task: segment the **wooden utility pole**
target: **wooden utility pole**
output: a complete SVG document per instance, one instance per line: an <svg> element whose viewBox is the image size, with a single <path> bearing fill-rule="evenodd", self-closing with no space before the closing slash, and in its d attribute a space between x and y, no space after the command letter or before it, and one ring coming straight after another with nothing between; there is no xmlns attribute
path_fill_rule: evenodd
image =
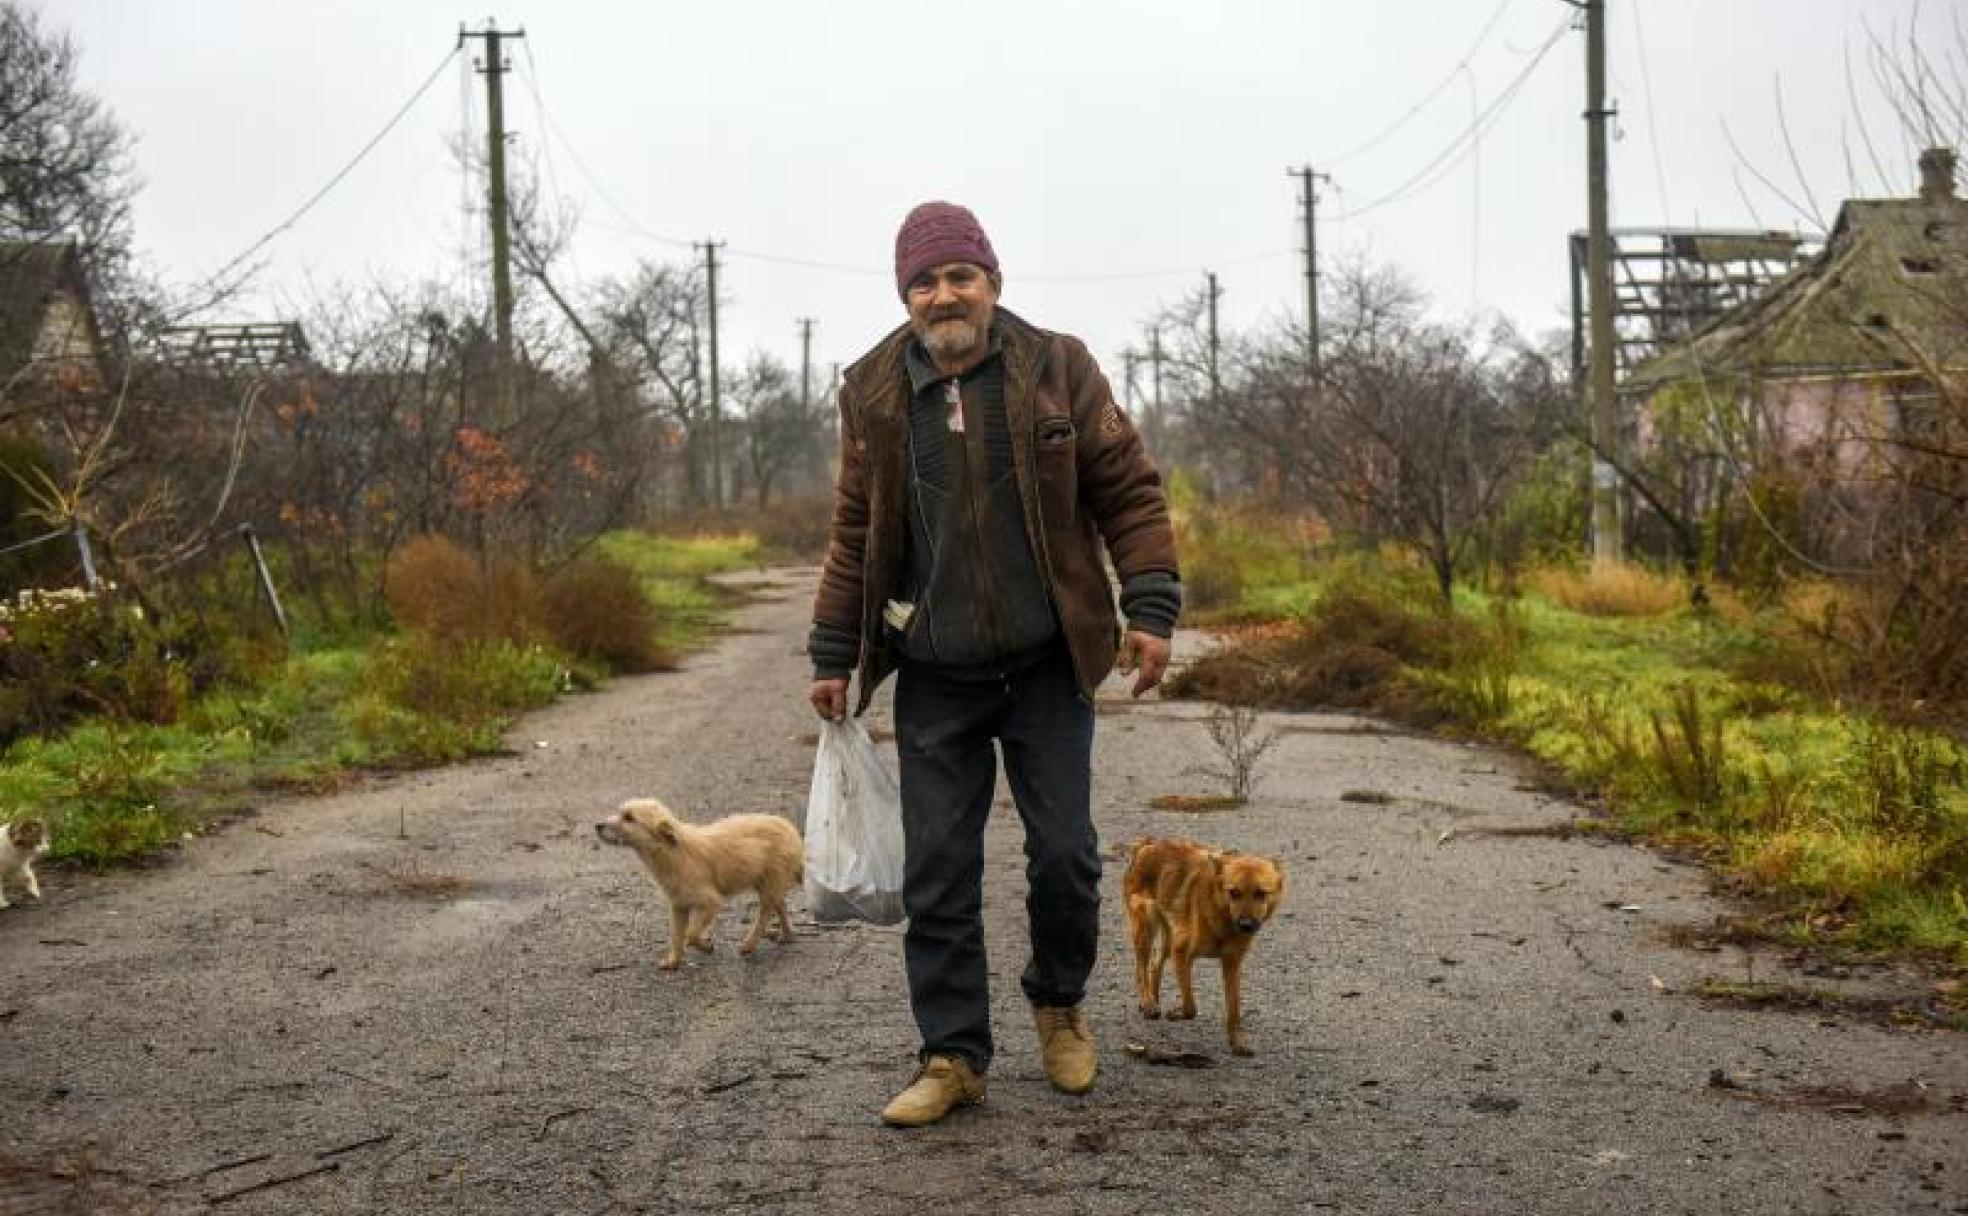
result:
<svg viewBox="0 0 1968 1216"><path fill-rule="evenodd" d="M487 97L489 218L491 233L496 348L494 428L510 426L516 416L513 363L512 313L514 308L511 280L505 154L506 133L504 128L502 77L508 69L502 50L502 40L524 37L524 29L501 32L490 19L485 30L473 33L460 26L459 47L468 39L483 39L484 53L477 69L486 77Z"/></svg>
<svg viewBox="0 0 1968 1216"><path fill-rule="evenodd" d="M1149 358L1151 366L1151 407L1158 424L1162 413L1162 366L1164 354L1160 340L1159 326L1151 328Z"/></svg>
<svg viewBox="0 0 1968 1216"><path fill-rule="evenodd" d="M725 243L713 240L707 240L698 246L705 253L707 276L710 428L712 444L712 494L715 508L721 511L724 505L721 430L722 421L719 360L717 252Z"/></svg>
<svg viewBox="0 0 1968 1216"><path fill-rule="evenodd" d="M1592 504L1592 554L1595 567L1620 561L1622 545L1618 507L1618 480L1613 464L1603 454L1617 453L1620 439L1615 397L1615 353L1612 314L1612 283L1608 196L1607 124L1615 111L1607 107L1605 96L1606 56L1605 29L1606 0L1576 0L1585 17L1587 40L1587 105L1584 115L1588 131L1588 299L1590 312L1589 373L1590 422L1594 448Z"/></svg>
<svg viewBox="0 0 1968 1216"><path fill-rule="evenodd" d="M1289 175L1299 177L1302 185L1301 202L1305 239L1305 263L1307 326L1307 355L1312 377L1315 383L1322 380L1320 336L1316 218L1317 185L1320 181L1331 185L1331 175L1315 171L1309 164L1287 171Z"/></svg>
<svg viewBox="0 0 1968 1216"><path fill-rule="evenodd" d="M1218 302L1222 294L1215 272L1206 270L1208 310L1208 356L1209 398L1213 414L1220 408L1220 399Z"/></svg>
<svg viewBox="0 0 1968 1216"><path fill-rule="evenodd" d="M797 322L801 330L802 346L800 403L802 417L806 416L811 407L810 388L812 334L816 321L812 318L799 318Z"/></svg>

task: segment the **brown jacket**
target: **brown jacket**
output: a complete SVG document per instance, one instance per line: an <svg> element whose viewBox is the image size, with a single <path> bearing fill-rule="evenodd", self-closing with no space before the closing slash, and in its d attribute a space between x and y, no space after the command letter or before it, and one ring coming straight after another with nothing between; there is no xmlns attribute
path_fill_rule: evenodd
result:
<svg viewBox="0 0 1968 1216"><path fill-rule="evenodd" d="M1007 422L1028 537L1058 614L1082 693L1089 700L1115 664L1120 632L1112 588L1102 561L1103 547L1123 581L1154 571L1177 574L1175 546L1160 477L1084 343L1072 337L1038 329L1000 307L997 312L1004 342ZM882 639L882 606L898 592L905 568L909 382L903 359L913 333L903 324L843 374L840 465L828 548L813 620L860 636L858 715L893 665Z"/></svg>

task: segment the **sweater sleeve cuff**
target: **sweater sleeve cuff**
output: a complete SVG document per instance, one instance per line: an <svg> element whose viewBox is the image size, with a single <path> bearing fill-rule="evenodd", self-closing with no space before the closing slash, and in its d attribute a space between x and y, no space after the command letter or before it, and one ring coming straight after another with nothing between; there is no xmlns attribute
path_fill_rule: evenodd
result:
<svg viewBox="0 0 1968 1216"><path fill-rule="evenodd" d="M858 663L860 647L860 640L857 634L823 622L815 622L809 635L807 650L813 661L815 679L848 678Z"/></svg>
<svg viewBox="0 0 1968 1216"><path fill-rule="evenodd" d="M1166 638L1171 637L1180 614L1182 599L1181 585L1178 576L1164 571L1148 571L1128 579L1123 586L1120 595L1121 607L1131 629Z"/></svg>

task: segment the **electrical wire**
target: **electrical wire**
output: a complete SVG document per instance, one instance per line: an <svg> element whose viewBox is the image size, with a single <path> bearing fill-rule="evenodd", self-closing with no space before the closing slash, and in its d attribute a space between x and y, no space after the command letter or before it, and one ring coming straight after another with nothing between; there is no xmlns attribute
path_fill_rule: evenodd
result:
<svg viewBox="0 0 1968 1216"><path fill-rule="evenodd" d="M1321 159L1319 163L1322 168L1328 168L1352 159L1376 147L1400 131L1415 117L1453 84L1458 74L1467 67L1506 11L1516 0L1500 0L1466 51L1440 82L1396 120L1369 138L1337 155Z"/></svg>
<svg viewBox="0 0 1968 1216"><path fill-rule="evenodd" d="M432 87L459 52L459 47L455 45L383 126L320 188L287 218L260 237L206 280L197 294L202 297L210 289L218 285L236 268L281 234L289 230L304 217L351 173L383 139L387 137Z"/></svg>
<svg viewBox="0 0 1968 1216"><path fill-rule="evenodd" d="M1519 72L1492 100L1471 124L1455 136L1432 158L1401 184L1368 202L1327 218L1346 219L1359 217L1432 187L1467 156L1485 131L1503 115L1535 71L1570 26L1571 20L1569 15L1562 20Z"/></svg>
<svg viewBox="0 0 1968 1216"><path fill-rule="evenodd" d="M600 199L623 220L633 234L661 245L695 250L696 242L654 232L646 228L610 194L553 117L538 94L536 85L535 96L540 115L549 133L558 141Z"/></svg>
<svg viewBox="0 0 1968 1216"><path fill-rule="evenodd" d="M1657 116L1648 57L1646 35L1641 15L1642 3L1632 3L1627 6L1632 13L1647 116L1648 136L1660 207L1663 214L1671 210L1666 176L1658 133Z"/></svg>

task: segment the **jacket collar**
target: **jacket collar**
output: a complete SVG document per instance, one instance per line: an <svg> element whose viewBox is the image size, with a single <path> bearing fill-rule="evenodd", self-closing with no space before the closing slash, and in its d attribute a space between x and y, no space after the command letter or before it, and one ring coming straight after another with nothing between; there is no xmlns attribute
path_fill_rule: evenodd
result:
<svg viewBox="0 0 1968 1216"><path fill-rule="evenodd" d="M926 386L953 378L938 369L920 339L912 337L905 345L904 363L910 382L911 395L920 395ZM1003 329L995 312L987 336L986 352L982 359L961 374L958 379L967 380L980 371L992 360L1001 356L1004 349Z"/></svg>
<svg viewBox="0 0 1968 1216"><path fill-rule="evenodd" d="M907 417L907 407L913 395L906 350L917 340L906 321L887 334L870 352L844 371L842 380L861 404L866 417L898 422ZM1047 334L1000 305L994 321L994 345L1001 343L1005 368L1008 401L1017 401L1035 380L1045 352Z"/></svg>

